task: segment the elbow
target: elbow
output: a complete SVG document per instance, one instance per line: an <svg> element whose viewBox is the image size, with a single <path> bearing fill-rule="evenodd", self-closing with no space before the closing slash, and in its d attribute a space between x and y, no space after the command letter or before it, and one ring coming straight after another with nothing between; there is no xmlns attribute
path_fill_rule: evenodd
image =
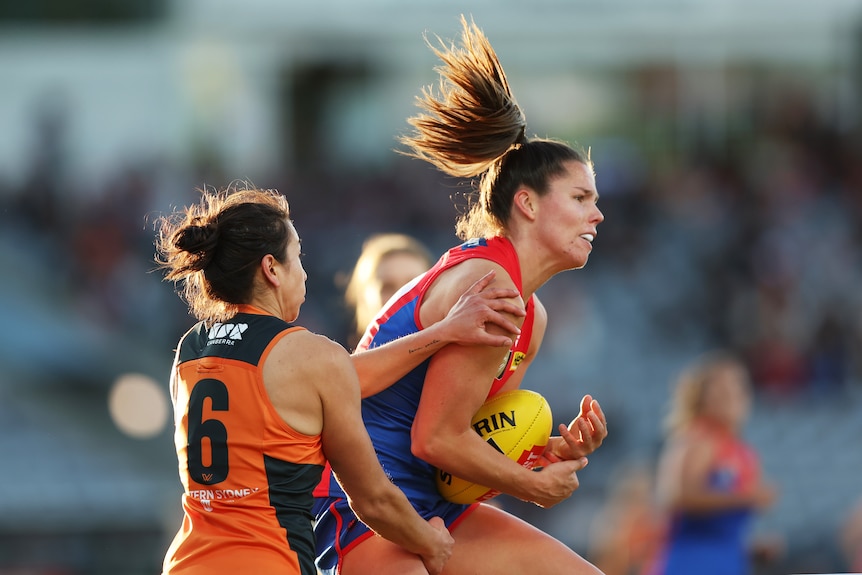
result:
<svg viewBox="0 0 862 575"><path fill-rule="evenodd" d="M374 493L364 494L360 497L355 498L349 497L348 501L350 506L360 521L367 525L375 532L385 531L391 518L393 509L397 509L397 495L393 492L398 489L392 484L388 483L381 486L381 489Z"/></svg>
<svg viewBox="0 0 862 575"><path fill-rule="evenodd" d="M422 434L414 432L411 439L411 453L416 457L435 467L443 467L446 460L445 451L447 442L432 434Z"/></svg>
<svg viewBox="0 0 862 575"><path fill-rule="evenodd" d="M384 515L381 510L385 509L386 502L367 498L361 498L359 499L350 499L349 503L357 518L363 523L369 526L374 532L379 532L381 523L383 519Z"/></svg>

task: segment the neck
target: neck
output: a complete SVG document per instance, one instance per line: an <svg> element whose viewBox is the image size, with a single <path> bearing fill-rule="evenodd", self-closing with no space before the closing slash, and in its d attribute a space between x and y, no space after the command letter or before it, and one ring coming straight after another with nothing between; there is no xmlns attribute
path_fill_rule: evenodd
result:
<svg viewBox="0 0 862 575"><path fill-rule="evenodd" d="M279 318L283 318L283 314L280 306L275 298L267 297L265 298L253 298L247 305L251 306L262 312L272 315Z"/></svg>
<svg viewBox="0 0 862 575"><path fill-rule="evenodd" d="M537 290L552 277L563 270L558 266L553 265L540 245L533 242L527 237L515 237L509 236L508 239L512 242L520 264L523 296L526 301Z"/></svg>

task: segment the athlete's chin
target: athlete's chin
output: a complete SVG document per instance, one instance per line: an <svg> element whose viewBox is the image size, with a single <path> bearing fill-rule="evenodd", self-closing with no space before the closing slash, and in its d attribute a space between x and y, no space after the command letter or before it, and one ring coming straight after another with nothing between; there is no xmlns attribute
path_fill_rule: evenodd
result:
<svg viewBox="0 0 862 575"><path fill-rule="evenodd" d="M295 322L298 319L300 311L299 306L296 310L291 313L287 314L289 316L284 319L288 322L289 323Z"/></svg>
<svg viewBox="0 0 862 575"><path fill-rule="evenodd" d="M576 259L573 262L573 264L570 269L576 270L581 269L586 266L589 258L588 256L584 256Z"/></svg>

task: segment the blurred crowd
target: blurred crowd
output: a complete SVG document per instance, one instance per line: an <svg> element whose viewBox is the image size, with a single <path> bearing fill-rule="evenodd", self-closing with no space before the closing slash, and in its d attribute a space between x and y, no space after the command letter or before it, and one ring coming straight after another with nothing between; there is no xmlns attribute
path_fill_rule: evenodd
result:
<svg viewBox="0 0 862 575"><path fill-rule="evenodd" d="M631 286L630 299L651 315L654 337L671 342L696 340L733 349L747 357L759 389L787 398L811 391L829 393L860 380L862 366L851 350L862 344L862 296L857 288L862 272L862 175L860 130L822 112L813 94L797 88L782 93L764 92L733 113L734 124L720 141L711 141L707 129L676 142L651 128L652 124L672 125L684 119L660 116L666 104L644 103L643 116L650 119L626 136L603 138L591 145L606 219L588 273L601 274L611 269ZM152 271L153 216L187 200L201 185L226 186L233 178L210 163L184 167L163 159L147 159L122 165L99 181L72 183L65 176L70 161L63 137L64 118L49 107L34 123L36 135L28 178L18 185L0 182L3 220L19 232L21 243L32 247L68 286L72 304L114 330L145 329L162 336L168 314L151 313L171 300ZM306 320L341 339L344 328L337 304L342 289L335 277L349 269L365 236L379 231L409 231L437 250L455 241L452 229L456 210L449 197L458 198L467 183L444 179L423 165L396 157L386 173L346 173L337 169L265 174L253 183L282 190L288 197L307 248L311 296L305 310Z"/></svg>
<svg viewBox="0 0 862 575"><path fill-rule="evenodd" d="M618 285L600 300L606 305L638 310L640 322L586 326L609 337L635 337L645 352L683 347L732 349L746 359L758 395L782 402L812 401L856 391L862 381L862 361L856 352L862 344L862 187L862 130L823 106L816 93L791 85L754 94L715 125L693 125L668 100L641 98L640 118L627 132L581 143L591 146L605 220L599 230L591 262L580 275L601 286L601 277ZM63 114L49 107L34 122L34 143L27 179L14 183L0 178L0 226L64 289L64 305L116 334L134 333L156 349L167 349L193 321L155 269L152 221L172 206L186 204L200 186L223 187L238 175L226 173L213 161L181 166L164 157L133 160L101 178L83 183L68 177L71 156L65 142ZM289 199L303 243L309 291L299 322L345 344L351 328L343 302L344 279L368 234L380 232L409 232L437 252L454 243L455 205L466 183L443 178L423 164L396 157L387 172L348 173L342 170L309 169L256 175L253 184L282 191ZM551 315L548 363L569 359L554 338L577 338L589 317L608 317L579 308L577 285L561 282L540 292ZM553 325L568 316L577 319L575 326ZM608 361L607 354L582 360Z"/></svg>
<svg viewBox="0 0 862 575"><path fill-rule="evenodd" d="M861 133L821 113L812 94L796 89L764 93L733 113L735 123L719 143L693 137L683 149L641 150L642 177L615 192L602 204L607 216L596 261L627 270L637 303L651 311L658 337L682 341L692 338L733 349L747 358L759 389L782 397L796 397L807 392L832 392L860 379L860 365L852 350L859 346L862 335L862 310L859 293L862 202L862 170L858 161L862 147ZM599 182L605 168L599 163Z"/></svg>

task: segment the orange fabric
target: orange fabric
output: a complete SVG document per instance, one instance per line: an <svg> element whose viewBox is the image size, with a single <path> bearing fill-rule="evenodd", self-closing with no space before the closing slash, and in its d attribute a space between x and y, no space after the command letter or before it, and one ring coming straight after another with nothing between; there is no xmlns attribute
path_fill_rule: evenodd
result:
<svg viewBox="0 0 862 575"><path fill-rule="evenodd" d="M261 366L275 343L298 328L285 323L285 329L273 337L255 363L213 355L209 347L197 357L183 362L184 348L179 349L172 376L176 427L175 436L180 476L184 489L182 500L184 520L168 551L164 565L164 574L205 573L209 575L244 573L277 573L287 575L307 573L309 558L305 558L305 572L295 549L291 549L291 529L284 527L296 523L298 532L304 532L302 522L310 523L303 506L310 505L310 492L325 462L320 437L301 434L286 425L269 401L261 373ZM257 325L252 315L247 315L246 330L240 337L249 339ZM184 339L196 336L193 329ZM242 341L235 341L231 346L242 346Z"/></svg>

